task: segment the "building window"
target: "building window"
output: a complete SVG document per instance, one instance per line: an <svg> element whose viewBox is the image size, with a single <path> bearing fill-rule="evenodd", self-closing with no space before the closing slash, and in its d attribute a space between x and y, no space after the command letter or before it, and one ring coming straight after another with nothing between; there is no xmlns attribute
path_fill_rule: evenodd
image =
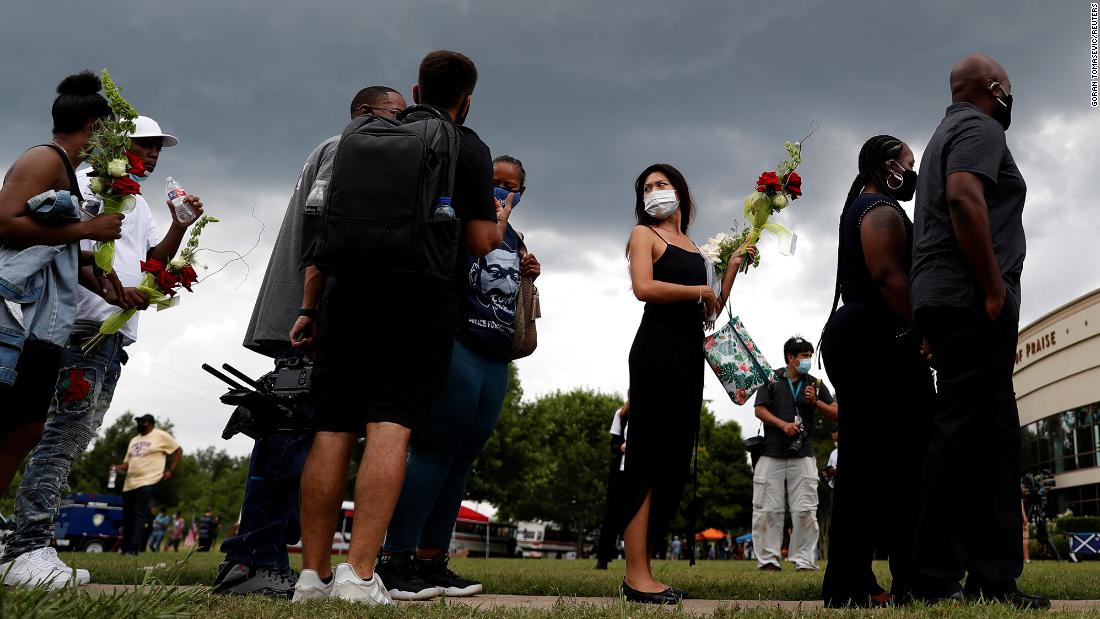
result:
<svg viewBox="0 0 1100 619"><path fill-rule="evenodd" d="M1039 472L1045 470L1055 473L1100 466L1100 402L1056 414L1023 427L1021 433L1021 464L1025 472Z"/></svg>

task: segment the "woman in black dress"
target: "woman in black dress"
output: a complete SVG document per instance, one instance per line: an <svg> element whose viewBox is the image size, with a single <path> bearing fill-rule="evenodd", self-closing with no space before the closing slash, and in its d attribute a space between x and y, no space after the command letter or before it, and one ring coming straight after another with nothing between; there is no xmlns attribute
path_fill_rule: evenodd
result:
<svg viewBox="0 0 1100 619"><path fill-rule="evenodd" d="M904 601L911 583L913 540L921 464L934 402L931 373L921 354L921 337L913 331L909 287L913 224L898 202L912 199L916 184L913 152L894 136L880 135L867 140L859 153L858 170L840 217L837 284L832 313L824 330L821 350L826 369L837 391L840 406L837 474L835 478L828 562L822 593L828 607L867 606ZM889 594L880 587L871 569L875 553L889 555L893 584ZM844 305L836 310L840 298Z"/></svg>
<svg viewBox="0 0 1100 619"><path fill-rule="evenodd" d="M744 256L732 256L719 295L707 285L709 265L686 233L695 210L686 181L680 172L668 164L652 164L636 180L636 221L627 249L634 295L647 305L630 353L630 433L617 505L619 529L623 531L627 566L622 591L627 600L657 603L676 603L685 593L654 580L649 561L655 548L664 548L668 523L680 504L690 466L701 411L704 368L702 343L704 318L722 310Z"/></svg>

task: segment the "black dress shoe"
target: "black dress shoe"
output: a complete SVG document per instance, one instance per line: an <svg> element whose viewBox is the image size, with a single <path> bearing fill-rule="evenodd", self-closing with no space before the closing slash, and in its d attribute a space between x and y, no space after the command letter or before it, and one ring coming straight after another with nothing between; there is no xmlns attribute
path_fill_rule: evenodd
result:
<svg viewBox="0 0 1100 619"><path fill-rule="evenodd" d="M967 602L967 596L961 590L945 595L932 595L922 594L918 592L913 594L913 599L927 605L950 604L962 604Z"/></svg>
<svg viewBox="0 0 1100 619"><path fill-rule="evenodd" d="M966 591L967 601L979 603L984 602L996 602L1009 604L1020 610L1047 610L1051 608L1051 601L1049 597L1041 595L1023 593L1017 590L1004 592L991 592L981 590L977 591Z"/></svg>
<svg viewBox="0 0 1100 619"><path fill-rule="evenodd" d="M630 602L655 604L670 605L678 604L681 600L681 592L670 587L661 592L653 593L644 592L633 589L624 580L621 585L620 592L625 599Z"/></svg>
<svg viewBox="0 0 1100 619"><path fill-rule="evenodd" d="M594 569L599 570L607 570L608 568L608 562L600 560L598 560L594 568Z"/></svg>

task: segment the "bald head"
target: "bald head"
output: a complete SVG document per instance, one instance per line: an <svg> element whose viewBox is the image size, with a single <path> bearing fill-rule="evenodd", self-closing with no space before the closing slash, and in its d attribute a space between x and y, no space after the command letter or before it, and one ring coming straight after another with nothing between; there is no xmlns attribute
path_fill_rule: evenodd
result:
<svg viewBox="0 0 1100 619"><path fill-rule="evenodd" d="M992 58L983 54L973 54L958 62L953 68L950 75L950 85L954 102L969 102L980 106L978 102L988 102L988 91L991 83L998 82L1003 86L1006 93L1011 91L1011 86L1004 68Z"/></svg>
<svg viewBox="0 0 1100 619"><path fill-rule="evenodd" d="M1011 83L1003 67L993 59L983 54L973 54L956 63L950 74L950 83L953 103L968 103L974 105L987 115L997 119L1006 130L1011 120Z"/></svg>

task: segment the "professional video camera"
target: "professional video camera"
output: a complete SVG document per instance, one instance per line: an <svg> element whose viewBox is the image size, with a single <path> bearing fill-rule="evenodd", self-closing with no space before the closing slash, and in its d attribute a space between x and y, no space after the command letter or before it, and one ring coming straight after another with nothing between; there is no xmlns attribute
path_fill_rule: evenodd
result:
<svg viewBox="0 0 1100 619"><path fill-rule="evenodd" d="M1028 521L1035 526L1036 538L1040 548L1051 552L1057 560L1061 560L1060 555L1051 541L1049 533L1049 513L1048 498L1050 490L1054 488L1056 483L1053 475L1045 469L1037 473L1028 473L1022 476L1021 485L1024 497L1024 503Z"/></svg>
<svg viewBox="0 0 1100 619"><path fill-rule="evenodd" d="M254 439L259 439L275 433L298 433L310 430L310 425L302 411L302 404L310 389L313 369L313 362L305 357L288 357L277 360L275 369L255 381L229 364L223 364L222 368L245 384L240 383L207 364L201 365L203 369L231 387L220 399L222 403L236 407L222 433L222 438L227 440L238 433L242 433Z"/></svg>

